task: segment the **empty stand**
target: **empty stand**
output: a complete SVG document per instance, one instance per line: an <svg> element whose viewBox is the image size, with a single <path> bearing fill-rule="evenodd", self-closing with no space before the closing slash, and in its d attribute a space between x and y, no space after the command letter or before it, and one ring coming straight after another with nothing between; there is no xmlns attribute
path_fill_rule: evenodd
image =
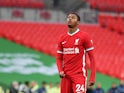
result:
<svg viewBox="0 0 124 93"><path fill-rule="evenodd" d="M89 4L90 4L91 8L100 10L101 11L105 11L118 12L124 12L124 1L122 0L88 0Z"/></svg>
<svg viewBox="0 0 124 93"><path fill-rule="evenodd" d="M46 23L20 22L14 22L4 21L0 21L0 37L3 37L8 39L9 40L16 42L17 44L21 44L27 47L32 48L38 51L40 51L53 56L56 56L57 41L60 35L67 33L67 28L65 24L56 24L50 23L52 24ZM94 41L95 49L96 63L97 71L120 79L123 78L124 78L123 72L124 72L123 68L124 66L123 61L124 63L124 41L124 37L112 32L108 30L110 29L105 29L98 25L84 25L82 24L78 27L83 31L85 31L90 34ZM87 62L88 67L90 67L89 62L88 60Z"/></svg>
<svg viewBox="0 0 124 93"><path fill-rule="evenodd" d="M124 34L124 28L123 30L124 20L124 16L118 15L102 14L99 14L99 22L101 26L106 27L112 31L114 31L120 34Z"/></svg>

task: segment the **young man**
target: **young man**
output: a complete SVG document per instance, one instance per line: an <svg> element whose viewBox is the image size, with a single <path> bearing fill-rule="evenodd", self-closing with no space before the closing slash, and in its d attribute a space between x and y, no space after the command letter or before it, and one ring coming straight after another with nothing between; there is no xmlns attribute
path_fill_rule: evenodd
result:
<svg viewBox="0 0 124 93"><path fill-rule="evenodd" d="M107 92L108 93L119 93L116 83L113 82L111 86Z"/></svg>
<svg viewBox="0 0 124 93"><path fill-rule="evenodd" d="M102 87L101 83L99 83L95 86L97 87L93 90L93 93L105 93Z"/></svg>
<svg viewBox="0 0 124 93"><path fill-rule="evenodd" d="M80 21L80 17L75 13L69 13L67 16L68 33L60 37L60 38L58 42L57 56L56 60L58 69L59 70L59 74L62 79L61 80L61 93L86 93L86 88L87 74L87 70L86 66L85 57L86 53L88 53L90 60L91 64L90 69L91 67L91 73L90 78L88 84L90 86L94 85L95 81L95 76L96 72L95 67L94 54L93 49L94 49L92 40L89 35L85 32L84 31L80 31L80 29L78 29L78 25Z"/></svg>
<svg viewBox="0 0 124 93"><path fill-rule="evenodd" d="M120 81L120 85L116 88L118 89L118 93L124 93L124 79L123 79L121 80Z"/></svg>

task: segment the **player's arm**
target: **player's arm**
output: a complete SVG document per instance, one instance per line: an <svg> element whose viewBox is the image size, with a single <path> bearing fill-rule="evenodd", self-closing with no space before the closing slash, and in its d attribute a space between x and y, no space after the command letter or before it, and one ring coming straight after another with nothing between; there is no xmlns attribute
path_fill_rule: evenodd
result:
<svg viewBox="0 0 124 93"><path fill-rule="evenodd" d="M94 50L91 50L87 52L90 60L90 68L91 72L90 77L88 84L90 86L94 85L96 76L96 68L95 63Z"/></svg>
<svg viewBox="0 0 124 93"><path fill-rule="evenodd" d="M63 69L63 49L61 43L61 37L58 42L57 49L57 51L56 62L59 73L59 74L62 79L65 75Z"/></svg>
<svg viewBox="0 0 124 93"><path fill-rule="evenodd" d="M87 33L85 36L84 46L87 54L88 54L90 61L90 71L91 69L90 78L88 84L90 86L94 85L96 76L96 68L95 63L94 50L93 42L91 38Z"/></svg>

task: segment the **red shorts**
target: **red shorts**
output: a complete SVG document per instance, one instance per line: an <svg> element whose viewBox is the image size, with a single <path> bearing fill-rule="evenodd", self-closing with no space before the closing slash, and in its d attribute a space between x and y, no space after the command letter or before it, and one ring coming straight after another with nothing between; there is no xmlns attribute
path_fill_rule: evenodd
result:
<svg viewBox="0 0 124 93"><path fill-rule="evenodd" d="M87 77L83 76L83 74L76 74L78 75L68 76L67 76L61 79L61 93L86 93L86 85Z"/></svg>

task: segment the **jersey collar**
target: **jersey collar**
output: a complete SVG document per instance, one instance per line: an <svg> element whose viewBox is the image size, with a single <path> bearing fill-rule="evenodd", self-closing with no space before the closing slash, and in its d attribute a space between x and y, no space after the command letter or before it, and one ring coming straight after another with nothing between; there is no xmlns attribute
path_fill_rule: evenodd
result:
<svg viewBox="0 0 124 93"><path fill-rule="evenodd" d="M72 36L80 31L79 30L78 28L76 31L71 34L68 32L68 35Z"/></svg>

